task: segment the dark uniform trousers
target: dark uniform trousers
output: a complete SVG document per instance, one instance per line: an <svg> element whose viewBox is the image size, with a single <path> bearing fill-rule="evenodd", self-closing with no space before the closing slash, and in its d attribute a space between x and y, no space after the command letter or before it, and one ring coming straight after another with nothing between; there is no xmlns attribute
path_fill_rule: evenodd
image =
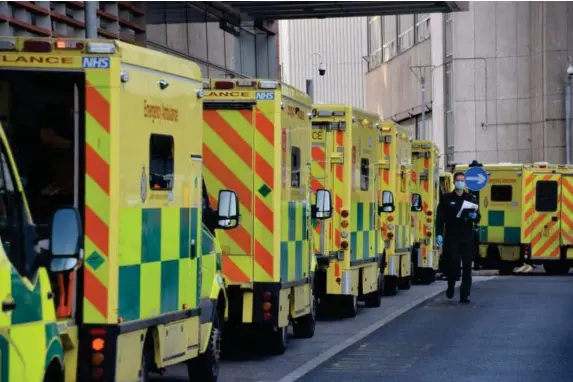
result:
<svg viewBox="0 0 573 382"><path fill-rule="evenodd" d="M443 251L445 267L445 272L448 282L448 286L454 287L457 280L461 275L460 295L468 298L471 292L472 278L472 262L474 257L475 247L473 240L461 240L450 235L446 235Z"/></svg>
<svg viewBox="0 0 573 382"><path fill-rule="evenodd" d="M481 217L478 210L475 220L468 217L468 214L462 214L458 219L457 215L460 211L464 201L466 201L477 204L478 202L475 196L464 192L461 196L453 192L444 195L438 206L436 222L436 235L442 235L444 238L443 253L442 251L444 271L447 278L449 287L455 286L456 279L461 276L462 281L460 289L461 298L468 298L471 292L472 276L472 262L474 258L476 250L475 231L474 226L479 222ZM460 270L464 272L460 276Z"/></svg>

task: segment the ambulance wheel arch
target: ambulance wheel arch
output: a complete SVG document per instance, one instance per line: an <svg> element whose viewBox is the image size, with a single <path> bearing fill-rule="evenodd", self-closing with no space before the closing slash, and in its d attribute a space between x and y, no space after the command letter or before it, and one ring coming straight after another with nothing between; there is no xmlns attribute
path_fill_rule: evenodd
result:
<svg viewBox="0 0 573 382"><path fill-rule="evenodd" d="M48 366L44 377L43 382L64 382L64 365L62 364L62 360L58 357L53 357Z"/></svg>

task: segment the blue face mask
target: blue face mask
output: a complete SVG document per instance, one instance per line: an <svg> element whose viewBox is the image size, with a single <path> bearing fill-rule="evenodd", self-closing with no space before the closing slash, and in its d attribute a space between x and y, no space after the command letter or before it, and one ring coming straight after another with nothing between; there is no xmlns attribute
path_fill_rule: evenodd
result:
<svg viewBox="0 0 573 382"><path fill-rule="evenodd" d="M465 187L465 182L461 181L457 181L456 180L455 185L456 190L463 190Z"/></svg>

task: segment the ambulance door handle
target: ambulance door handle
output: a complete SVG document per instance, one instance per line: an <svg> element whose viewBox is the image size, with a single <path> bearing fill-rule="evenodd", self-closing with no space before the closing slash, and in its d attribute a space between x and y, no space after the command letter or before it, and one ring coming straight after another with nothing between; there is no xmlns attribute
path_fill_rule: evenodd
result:
<svg viewBox="0 0 573 382"><path fill-rule="evenodd" d="M16 302L13 300L6 300L2 302L2 311L5 312L14 310L16 307Z"/></svg>
<svg viewBox="0 0 573 382"><path fill-rule="evenodd" d="M196 250L197 250L195 242L195 240L191 240L190 253L190 259L194 260L197 256Z"/></svg>
<svg viewBox="0 0 573 382"><path fill-rule="evenodd" d="M557 220L558 222L558 217L557 216L553 216L552 219L552 221L556 222Z"/></svg>

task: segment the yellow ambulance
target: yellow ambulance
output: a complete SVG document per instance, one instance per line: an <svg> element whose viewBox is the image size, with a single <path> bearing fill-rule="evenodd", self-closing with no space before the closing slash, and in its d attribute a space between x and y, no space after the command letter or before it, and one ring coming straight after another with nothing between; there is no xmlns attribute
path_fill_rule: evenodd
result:
<svg viewBox="0 0 573 382"><path fill-rule="evenodd" d="M511 273L515 265L524 261L530 264L541 264L548 274L567 274L573 262L573 168L569 166L550 164L546 162L539 162L532 164L516 164L510 163L484 164L483 168L488 172L488 181L486 187L478 193L481 215L479 231L479 243L480 257L487 267L500 269L500 273ZM464 172L468 169L468 165L458 165L455 170Z"/></svg>
<svg viewBox="0 0 573 382"><path fill-rule="evenodd" d="M291 322L296 337L306 338L314 336L315 322L315 308L311 276L312 251L311 218L325 219L330 217L332 204L329 190L316 190L316 203L311 205L310 172L311 148L310 98L301 91L276 81L259 79L214 79L204 82L205 94L203 132L206 183L215 197L217 191L229 187L237 191L241 205L240 227L235 230L222 232L220 239L222 247L223 272L228 284L229 309L225 335L250 333L249 340L263 342L268 353L283 354L288 346L288 327Z"/></svg>
<svg viewBox="0 0 573 382"><path fill-rule="evenodd" d="M217 381L220 331L226 307L225 288L219 272L202 273L202 263L216 265L216 246L211 248L200 227L231 229L238 224L238 201L233 191L219 191L219 206L209 222L204 221L202 201L202 85L199 67L191 62L117 41L101 40L17 38L0 38L0 119L4 127L0 130L0 231L3 241L0 251L0 287L3 308L0 317L0 374L2 381L25 382L56 381L140 381L170 365L186 362L190 377L203 381Z"/></svg>
<svg viewBox="0 0 573 382"><path fill-rule="evenodd" d="M413 274L412 254L414 242L414 229L413 222L414 214L420 213L422 206L422 199L419 193L413 193L411 185L412 160L411 131L391 121L383 121L379 141L380 159L379 178L379 192L381 200L380 216L381 226L381 233L379 245L383 248L385 261L384 294L389 296L397 294L398 289L410 290Z"/></svg>
<svg viewBox="0 0 573 382"><path fill-rule="evenodd" d="M380 125L379 116L345 105L321 105L313 105L312 132L312 187L314 191L325 189L332 190L335 210L333 220L314 221L314 251L318 266L315 272L315 293L320 300L319 306L321 313L335 310L344 316L353 317L357 314L358 300L363 300L368 307L380 307L383 278L383 264L382 253L378 249L379 220L378 215L378 140Z"/></svg>
<svg viewBox="0 0 573 382"><path fill-rule="evenodd" d="M411 175L413 192L421 194L422 204L422 211L414 214L414 222L415 240L413 257L415 281L424 284L429 284L435 281L436 273L439 267L439 253L434 234L435 223L434 221L440 194L439 181L440 183L439 150L434 141L416 140L412 142L413 171Z"/></svg>

